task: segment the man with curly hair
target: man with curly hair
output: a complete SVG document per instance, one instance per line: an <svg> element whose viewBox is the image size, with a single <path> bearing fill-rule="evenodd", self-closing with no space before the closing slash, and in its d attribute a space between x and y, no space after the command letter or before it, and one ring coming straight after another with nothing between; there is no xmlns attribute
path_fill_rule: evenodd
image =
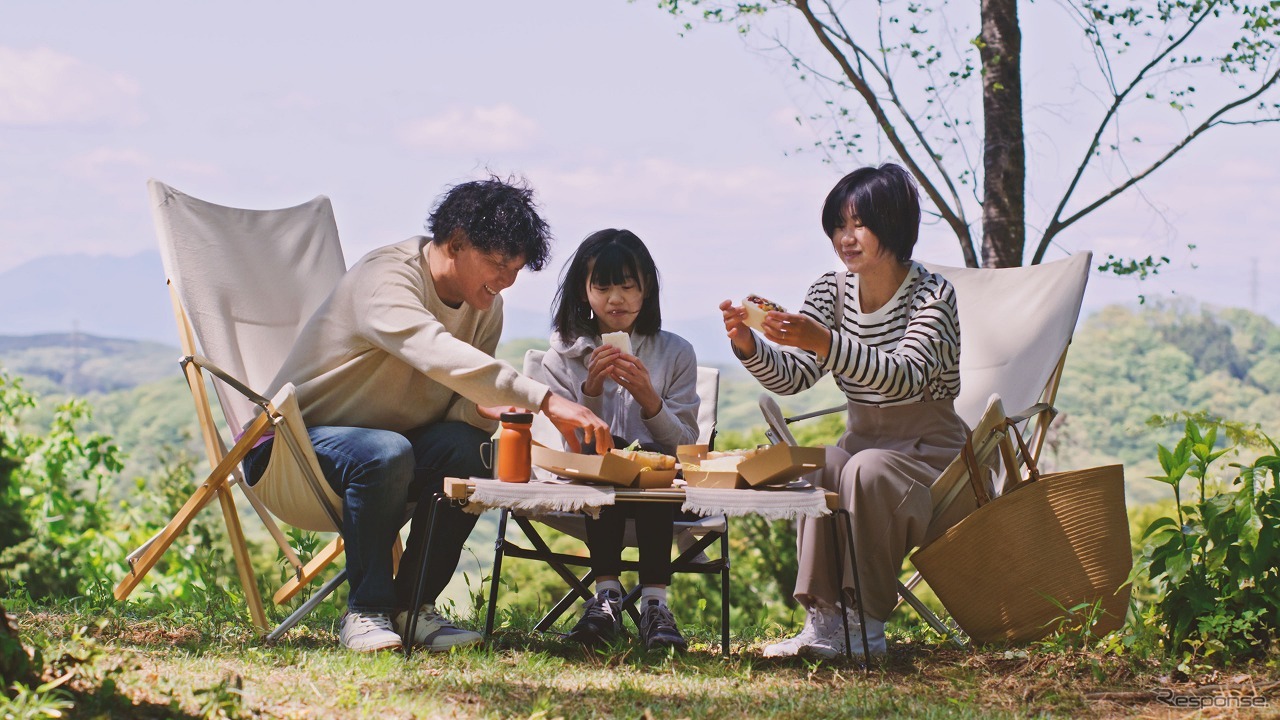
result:
<svg viewBox="0 0 1280 720"><path fill-rule="evenodd" d="M419 613L413 643L432 651L479 642L479 634L458 627L436 611L434 601L451 578L476 517L451 506L437 514L433 552L427 561L425 603L410 609L414 578L425 548L430 500L446 476L485 476L480 447L493 434L499 414L514 407L540 410L576 444L576 428L606 450L611 444L608 426L583 406L552 394L547 386L519 374L512 366L493 357L503 325L501 292L512 285L521 269L541 270L548 261L550 234L526 185L493 178L455 185L438 202L425 223L430 236L419 236L372 251L353 266L304 327L268 394L292 382L325 478L343 500L343 526L349 586L348 610L338 635L344 647L361 652L397 648L412 611ZM408 503L417 501L400 573L393 579L392 549ZM251 450L244 463L251 484L261 477L270 459L270 440Z"/></svg>

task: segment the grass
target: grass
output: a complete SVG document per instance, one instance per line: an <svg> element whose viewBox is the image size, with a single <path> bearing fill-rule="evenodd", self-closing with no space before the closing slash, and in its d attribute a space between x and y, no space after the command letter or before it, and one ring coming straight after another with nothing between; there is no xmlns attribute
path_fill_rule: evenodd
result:
<svg viewBox="0 0 1280 720"><path fill-rule="evenodd" d="M25 640L44 647L51 679L71 674L63 686L74 704L66 717L195 718L414 718L769 717L810 719L824 717L1045 717L1180 716L1186 712L1158 702L1152 690L1161 686L1194 695L1197 684L1216 683L1215 693L1268 696L1270 711L1280 706L1276 660L1191 679L1168 676L1153 662L1132 655L1120 657L1045 645L1026 649L969 651L936 645L918 628L895 631L889 658L865 673L858 664L763 659L759 650L768 639L753 629L736 640L730 660L720 658L716 628L691 628L691 652L681 655L639 651L629 643L592 653L550 634L531 633L532 618L510 617L489 645L443 654L417 653L407 661L399 654L354 655L337 647L335 613L306 622L277 644L267 644L240 621L170 613L141 618L127 608L110 608L103 617L61 608L28 607L14 613Z"/></svg>

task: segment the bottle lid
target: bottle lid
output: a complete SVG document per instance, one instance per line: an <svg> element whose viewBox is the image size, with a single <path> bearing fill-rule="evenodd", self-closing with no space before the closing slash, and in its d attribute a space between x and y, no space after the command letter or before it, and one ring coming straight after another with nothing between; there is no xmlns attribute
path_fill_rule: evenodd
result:
<svg viewBox="0 0 1280 720"><path fill-rule="evenodd" d="M500 414L500 420L505 423L526 424L531 424L533 419L533 413L529 412L506 412Z"/></svg>

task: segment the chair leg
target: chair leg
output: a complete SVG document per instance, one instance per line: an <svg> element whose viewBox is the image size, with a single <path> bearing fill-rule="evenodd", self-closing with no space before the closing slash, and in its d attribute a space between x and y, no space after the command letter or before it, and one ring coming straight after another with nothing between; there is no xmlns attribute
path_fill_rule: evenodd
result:
<svg viewBox="0 0 1280 720"><path fill-rule="evenodd" d="M535 626L535 631L548 631L563 615L569 608L581 598L580 594L575 589L571 588L539 621ZM594 580L595 575L593 570L588 570L578 581L581 586L586 587Z"/></svg>
<svg viewBox="0 0 1280 720"><path fill-rule="evenodd" d="M568 585L584 599L589 599L592 595L585 583L568 570L563 563L553 560L546 561L561 578ZM554 555L546 543L527 519L519 516L515 516L516 521L529 541L540 554L551 559Z"/></svg>
<svg viewBox="0 0 1280 720"><path fill-rule="evenodd" d="M501 509L494 550L494 558L491 570L490 590L484 629L484 637L487 642L493 631L496 613L496 607L502 564L505 548L506 529L510 510Z"/></svg>
<svg viewBox="0 0 1280 720"><path fill-rule="evenodd" d="M724 531L721 535L721 552L722 568L720 572L721 578L721 598L722 602L721 623L721 642L722 656L728 658L730 654L730 603L729 550L728 527L726 520L726 526Z"/></svg>
<svg viewBox="0 0 1280 720"><path fill-rule="evenodd" d="M960 649L965 648L967 644L959 633L949 627L914 594L909 586L899 582L898 589L900 600L905 602L916 611L919 616L937 632L947 638Z"/></svg>
<svg viewBox="0 0 1280 720"><path fill-rule="evenodd" d="M225 485L217 492L240 580L243 588L253 624L260 632L265 633L269 630L257 581L239 519L235 502L229 487Z"/></svg>
<svg viewBox="0 0 1280 720"><path fill-rule="evenodd" d="M160 558L198 513L213 500L220 488L225 487L225 475L220 478L216 475L211 475L190 497L184 505L159 534L148 541L146 548L130 565L130 570L120 581L114 589L114 598L119 601L126 599Z"/></svg>
<svg viewBox="0 0 1280 720"><path fill-rule="evenodd" d="M278 604L284 604L290 601L304 587L309 584L317 577L344 552L345 547L341 536L335 538L302 567L301 571L279 588L273 597L273 603Z"/></svg>
<svg viewBox="0 0 1280 720"><path fill-rule="evenodd" d="M848 623L848 610L843 585L843 549L847 547L853 572L852 579L862 639L864 672L869 670L869 648L865 629L866 625L860 589L860 584L851 516L847 509L841 508L833 512L833 523L842 517L847 543L843 548L840 539L840 525L833 527L832 537L835 551L833 554L835 565L836 584L841 612L847 659L852 659L852 651Z"/></svg>
<svg viewBox="0 0 1280 720"><path fill-rule="evenodd" d="M269 641L274 643L329 596L347 577L347 570L344 568L323 585L302 605L290 615L265 638Z"/></svg>
<svg viewBox="0 0 1280 720"><path fill-rule="evenodd" d="M113 594L117 602L126 599L176 539L185 529L195 515L212 501L219 491L226 489L229 477L248 451L269 425L269 418L261 413L246 430L229 454L223 456L203 482L188 499L177 513L159 534L148 541L146 550L130 565L130 570L114 589Z"/></svg>
<svg viewBox="0 0 1280 720"><path fill-rule="evenodd" d="M869 670L870 660L869 644L866 631L866 622L864 606L861 594L861 586L856 555L854 532L850 513L846 509L841 509L839 514L843 515L851 564L853 571L852 579L858 615L859 625L862 630L861 637L863 653L864 671ZM847 613L845 621L846 645L848 649ZM843 607L843 591L840 592Z"/></svg>

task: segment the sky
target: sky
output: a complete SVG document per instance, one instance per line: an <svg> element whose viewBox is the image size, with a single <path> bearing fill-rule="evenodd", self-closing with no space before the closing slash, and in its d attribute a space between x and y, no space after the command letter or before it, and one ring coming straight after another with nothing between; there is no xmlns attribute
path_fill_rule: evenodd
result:
<svg viewBox="0 0 1280 720"><path fill-rule="evenodd" d="M782 58L727 28L700 27L688 34L652 0L474 0L467 2L172 2L53 0L0 5L0 273L41 257L80 253L126 256L157 248L144 183L152 176L196 197L228 206L282 208L324 193L332 199L348 265L374 248L420 233L431 203L451 184L492 174L524 176L532 186L557 239L550 268L523 276L505 295L509 307L548 308L561 266L586 234L605 227L629 227L649 245L662 274L666 318L689 321L716 317L718 301L757 292L790 307L799 304L809 283L837 263L819 224L819 208L830 186L857 162L827 163L811 149L816 131L794 120L814 110L814 95ZM1048 260L1091 249L1097 257L1168 255L1173 264L1145 283L1094 276L1085 303L1086 313L1110 303L1177 296L1254 309L1280 321L1280 174L1277 125L1209 133L1150 180L1062 234ZM1050 4L1037 3L1023 21L1032 207L1053 202L1099 108L1081 80L1091 64ZM962 265L955 239L942 224L925 224L915 253L919 259ZM867 163L896 159L873 147ZM782 24L784 36L801 38L801 28Z"/></svg>

